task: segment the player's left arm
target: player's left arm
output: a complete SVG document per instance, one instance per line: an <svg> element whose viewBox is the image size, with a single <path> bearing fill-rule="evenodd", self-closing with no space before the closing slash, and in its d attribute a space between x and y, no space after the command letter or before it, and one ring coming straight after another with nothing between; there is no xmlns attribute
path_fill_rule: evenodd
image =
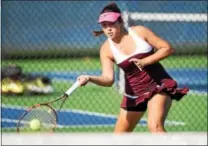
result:
<svg viewBox="0 0 208 147"><path fill-rule="evenodd" d="M171 45L170 43L156 35L154 32L147 28L143 26L139 26L139 28L135 28L135 29L139 29L140 34L144 37L145 40L155 49L156 49L156 52L153 54L145 58L144 59L145 64L147 65L155 63L167 57L173 53L174 51L174 50Z"/></svg>

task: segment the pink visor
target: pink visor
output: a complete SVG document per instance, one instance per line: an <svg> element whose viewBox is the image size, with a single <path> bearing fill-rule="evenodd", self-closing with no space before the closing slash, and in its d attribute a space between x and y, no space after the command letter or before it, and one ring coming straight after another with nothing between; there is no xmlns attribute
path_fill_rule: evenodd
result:
<svg viewBox="0 0 208 147"><path fill-rule="evenodd" d="M114 22L118 20L117 19L122 15L120 13L112 12L107 12L102 14L99 16L98 24L99 23L101 23L106 21L110 22Z"/></svg>

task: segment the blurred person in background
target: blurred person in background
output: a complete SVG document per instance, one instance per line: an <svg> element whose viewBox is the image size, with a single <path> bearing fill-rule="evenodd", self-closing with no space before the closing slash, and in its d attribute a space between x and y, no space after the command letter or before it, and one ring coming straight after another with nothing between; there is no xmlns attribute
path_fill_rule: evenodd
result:
<svg viewBox="0 0 208 147"><path fill-rule="evenodd" d="M83 86L90 82L94 83L101 86L111 86L114 82L114 64L120 67L125 73L125 90L123 99L121 103L120 111L114 131L115 133L132 132L138 122L142 117L144 113L148 110L148 129L152 132L166 132L164 125L165 120L169 111L173 99L179 101L188 92L188 88L178 88L177 83L165 70L159 61L171 55L174 51L171 45L165 40L156 35L156 34L146 27L142 26L136 26L125 28L123 20L121 16L121 12L116 3L110 3L104 7L100 13L98 21L102 28L102 31L94 31L94 36L98 36L102 34L106 35L107 39L102 45L100 51L100 57L102 68L102 75L98 76L81 75L77 78L80 82L81 86Z"/></svg>

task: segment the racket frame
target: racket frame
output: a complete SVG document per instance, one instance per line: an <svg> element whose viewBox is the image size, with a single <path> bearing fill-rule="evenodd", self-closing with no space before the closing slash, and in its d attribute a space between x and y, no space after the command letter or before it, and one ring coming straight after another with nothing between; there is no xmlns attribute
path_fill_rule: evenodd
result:
<svg viewBox="0 0 208 147"><path fill-rule="evenodd" d="M17 129L16 130L18 134L20 131L20 125L23 118L34 109L42 106L47 107L51 110L53 110L51 111L55 114L55 118L54 127L52 127L51 132L53 132L57 125L58 120L58 116L56 111L55 111L53 107L52 108L49 104L45 103L41 103L43 104L36 104L30 107L24 112L23 113L20 117L17 124Z"/></svg>
<svg viewBox="0 0 208 147"><path fill-rule="evenodd" d="M79 81L76 81L62 96L54 100L48 102L37 104L34 105L30 107L24 112L23 113L20 117L17 124L17 131L19 134L20 130L20 128L19 130L21 120L30 112L34 109L42 106L46 106L46 107L50 108L55 115L56 119L56 121L54 125L54 126L51 131L53 132L57 125L58 119L57 111L60 111L60 110L62 107L65 101L68 97L70 95L71 95L74 90L80 86L80 85ZM52 106L49 105L59 100L61 100L62 98L63 100L58 110L56 111Z"/></svg>

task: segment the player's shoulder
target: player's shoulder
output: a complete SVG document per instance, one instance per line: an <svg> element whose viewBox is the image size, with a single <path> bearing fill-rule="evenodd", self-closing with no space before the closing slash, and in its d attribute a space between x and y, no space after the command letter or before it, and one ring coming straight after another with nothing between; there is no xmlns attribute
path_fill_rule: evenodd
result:
<svg viewBox="0 0 208 147"><path fill-rule="evenodd" d="M109 48L109 43L108 39L106 39L103 44L102 44L100 48L100 52L106 52Z"/></svg>
<svg viewBox="0 0 208 147"><path fill-rule="evenodd" d="M140 25L136 26L132 26L131 29L138 35L145 38L148 36L146 35L152 32L149 28L148 28L144 26Z"/></svg>
<svg viewBox="0 0 208 147"><path fill-rule="evenodd" d="M103 56L108 57L112 60L113 60L113 56L111 51L110 46L108 39L106 39L106 40L102 45L100 49L100 55Z"/></svg>
<svg viewBox="0 0 208 147"><path fill-rule="evenodd" d="M131 29L139 34L145 33L146 32L151 31L148 27L140 25L136 25L138 26L132 26Z"/></svg>

